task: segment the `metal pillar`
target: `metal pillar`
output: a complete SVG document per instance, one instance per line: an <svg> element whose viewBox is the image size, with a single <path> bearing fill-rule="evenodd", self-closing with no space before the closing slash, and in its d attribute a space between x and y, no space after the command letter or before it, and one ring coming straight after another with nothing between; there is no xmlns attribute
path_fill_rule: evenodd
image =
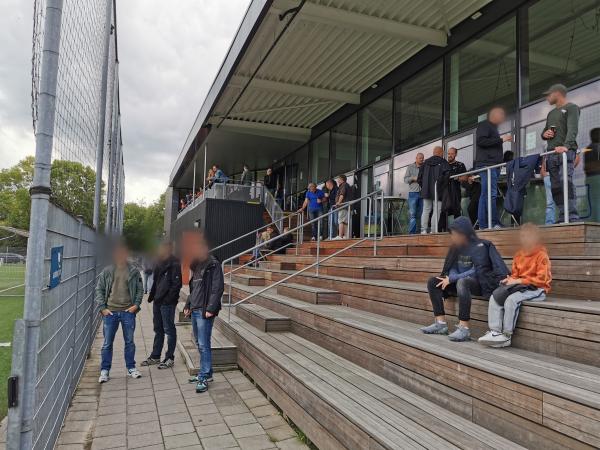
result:
<svg viewBox="0 0 600 450"><path fill-rule="evenodd" d="M568 224L570 221L569 198L570 194L569 194L568 171L568 163L567 152L562 153L563 183L563 201L564 219L564 223Z"/></svg>

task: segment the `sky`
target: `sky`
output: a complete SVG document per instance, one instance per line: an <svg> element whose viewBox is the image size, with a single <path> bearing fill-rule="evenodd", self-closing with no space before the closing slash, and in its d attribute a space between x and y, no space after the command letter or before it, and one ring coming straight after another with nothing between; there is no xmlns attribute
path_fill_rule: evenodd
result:
<svg viewBox="0 0 600 450"><path fill-rule="evenodd" d="M167 186L170 172L247 8L251 0L180 0L168 2L161 0L117 0L121 114L126 181L126 200L148 203L158 198ZM0 168L10 167L24 157L34 153L34 140L31 115L31 47L33 0L3 0L3 13L0 17Z"/></svg>

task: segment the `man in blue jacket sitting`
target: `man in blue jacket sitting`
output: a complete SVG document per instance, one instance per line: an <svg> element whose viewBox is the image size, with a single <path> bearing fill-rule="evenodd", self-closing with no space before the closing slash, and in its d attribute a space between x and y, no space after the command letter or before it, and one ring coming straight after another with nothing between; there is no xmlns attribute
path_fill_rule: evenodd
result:
<svg viewBox="0 0 600 450"><path fill-rule="evenodd" d="M470 340L470 319L471 295L482 295L487 299L509 273L508 269L494 245L489 241L478 238L468 218L461 216L454 221L449 227L451 235L451 245L445 260L442 272L439 276L430 278L427 286L435 318L434 323L420 330L426 334L448 334L448 325L445 318L444 299L450 296L458 296L459 306L459 323L454 332L447 337L452 341L460 342Z"/></svg>

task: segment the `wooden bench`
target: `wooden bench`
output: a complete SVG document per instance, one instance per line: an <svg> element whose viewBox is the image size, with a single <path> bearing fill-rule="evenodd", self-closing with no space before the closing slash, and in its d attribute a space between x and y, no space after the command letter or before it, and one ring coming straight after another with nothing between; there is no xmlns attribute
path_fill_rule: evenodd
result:
<svg viewBox="0 0 600 450"><path fill-rule="evenodd" d="M544 302L524 302L513 340L513 346L524 349L588 364L600 365L600 302L550 297ZM431 323L433 315L430 300L424 283L401 282L386 280L369 280L323 275L319 277L305 273L293 278L294 282L303 285L335 290L341 293L342 304L358 309L423 325ZM479 337L487 331L487 317L488 301L475 297L472 302L471 319L471 326L474 337ZM450 325L457 323L458 307L457 302L452 298L446 301L446 311ZM269 283L279 280L288 274L275 271L262 272Z"/></svg>
<svg viewBox="0 0 600 450"><path fill-rule="evenodd" d="M231 322L218 321L217 325L239 346L238 363L246 372L305 434L317 447L325 449L385 449L458 448L469 449L482 448L507 450L522 447L452 413L442 410L436 405L314 344L291 333L266 334L250 326L235 316Z"/></svg>
<svg viewBox="0 0 600 450"><path fill-rule="evenodd" d="M213 329L211 343L213 370L220 371L237 369L237 348L221 331L214 327ZM187 324L178 327L178 335L177 346L185 362L189 375L197 375L200 367L198 348L193 335L192 326Z"/></svg>
<svg viewBox="0 0 600 450"><path fill-rule="evenodd" d="M341 304L341 298L339 292L333 290L317 287L292 283L283 283L277 286L277 292L280 294L303 301L314 304Z"/></svg>
<svg viewBox="0 0 600 450"><path fill-rule="evenodd" d="M289 318L256 304L246 303L242 303L235 308L237 316L238 316L260 330L266 332L270 332L289 331L290 327L290 320Z"/></svg>
<svg viewBox="0 0 600 450"><path fill-rule="evenodd" d="M278 295L265 293L254 298L256 302L291 318L293 332L403 387L529 448L600 448L600 368L516 349L492 349L473 343L451 343L446 337L422 335L415 324L347 307L311 305ZM249 288L238 287L233 292L237 294Z"/></svg>

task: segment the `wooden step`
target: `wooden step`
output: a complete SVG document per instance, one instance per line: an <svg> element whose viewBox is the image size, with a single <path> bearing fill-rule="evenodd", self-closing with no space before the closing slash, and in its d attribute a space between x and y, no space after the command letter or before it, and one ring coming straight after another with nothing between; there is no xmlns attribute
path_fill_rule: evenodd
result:
<svg viewBox="0 0 600 450"><path fill-rule="evenodd" d="M283 283L277 286L277 290L278 294L286 296L314 304L341 304L341 296L337 291L310 286L292 283Z"/></svg>
<svg viewBox="0 0 600 450"><path fill-rule="evenodd" d="M512 342L514 347L587 364L600 365L600 302L550 297L544 302L524 302ZM305 273L292 279L298 284L340 291L343 305L423 325L431 323L432 317L432 309L425 283L415 283L384 280L367 280L324 275L317 276ZM474 297L472 302L471 317L472 333L476 339L487 331L487 319L488 303L486 299ZM457 322L458 305L453 297L445 302L447 316L451 326ZM272 271L263 273L270 283L280 280L289 274Z"/></svg>
<svg viewBox="0 0 600 450"><path fill-rule="evenodd" d="M258 265L262 268L272 270L285 270L296 271L296 263L284 260L280 261L274 261L270 260L268 261L260 261Z"/></svg>
<svg viewBox="0 0 600 450"><path fill-rule="evenodd" d="M512 348L494 349L481 346L476 343L452 343L444 336L422 335L415 324L341 306L310 305L281 296L266 293L254 298L257 303L292 318L295 333L393 382L529 448L596 448L600 446L600 368Z"/></svg>
<svg viewBox="0 0 600 450"><path fill-rule="evenodd" d="M211 344L213 371L219 371L237 369L237 348L217 327L213 327ZM193 335L191 323L178 326L178 335L177 346L186 364L189 375L197 375L200 367L198 347Z"/></svg>
<svg viewBox="0 0 600 450"><path fill-rule="evenodd" d="M235 282L243 284L249 286L264 286L265 282L264 278L259 276L253 275L249 275L241 273L236 273L232 275Z"/></svg>
<svg viewBox="0 0 600 450"><path fill-rule="evenodd" d="M249 323L258 329L265 332L269 332L290 331L290 320L289 318L256 304L246 303L242 303L235 308L237 316Z"/></svg>
<svg viewBox="0 0 600 450"><path fill-rule="evenodd" d="M316 446L323 449L414 449L419 448L508 449L521 448L512 442L439 407L432 403L350 362L291 333L266 334L255 329L235 317L230 323L219 321L217 326L223 329L239 346L239 364L283 411L285 415L290 417Z"/></svg>

